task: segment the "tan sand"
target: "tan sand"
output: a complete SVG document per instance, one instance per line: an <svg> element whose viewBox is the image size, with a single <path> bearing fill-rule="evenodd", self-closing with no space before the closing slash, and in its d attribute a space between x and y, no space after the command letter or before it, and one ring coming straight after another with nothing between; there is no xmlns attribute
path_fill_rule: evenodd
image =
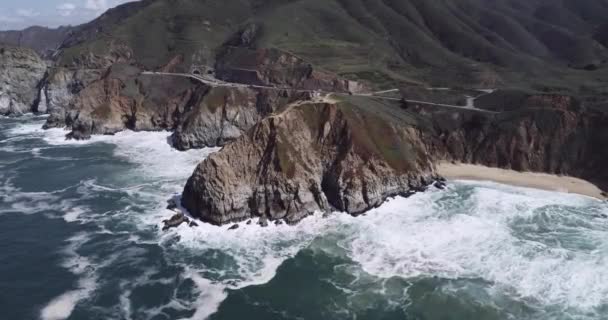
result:
<svg viewBox="0 0 608 320"><path fill-rule="evenodd" d="M478 165L462 164L457 164L446 162L442 162L437 167L438 174L448 179L461 180L467 180L490 181L511 185L553 191L578 194L605 200L606 198L601 189L589 182L581 179L565 176L561 176L541 173L525 172L521 172L496 168L492 168Z"/></svg>

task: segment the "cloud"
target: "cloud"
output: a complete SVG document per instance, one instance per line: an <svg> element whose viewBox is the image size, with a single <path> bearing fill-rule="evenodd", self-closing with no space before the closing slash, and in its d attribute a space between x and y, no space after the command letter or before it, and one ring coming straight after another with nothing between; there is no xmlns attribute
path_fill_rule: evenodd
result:
<svg viewBox="0 0 608 320"><path fill-rule="evenodd" d="M59 15L63 17L68 17L72 15L72 14L76 9L77 8L75 4L71 3L62 3L56 7L57 10Z"/></svg>
<svg viewBox="0 0 608 320"><path fill-rule="evenodd" d="M40 13L31 9L17 9L16 12L17 15L24 18L32 18L40 16Z"/></svg>
<svg viewBox="0 0 608 320"><path fill-rule="evenodd" d="M34 9L14 7L13 8L5 6L5 0L0 0L0 30L16 30L25 28L29 26L37 25L51 27L56 27L62 25L76 25L87 22L99 16L109 9L123 3L137 1L139 0L52 0L54 3L47 0L47 6L42 5L38 6Z"/></svg>
<svg viewBox="0 0 608 320"><path fill-rule="evenodd" d="M99 12L103 11L106 11L110 7L107 0L86 0L86 2L84 8L90 10Z"/></svg>

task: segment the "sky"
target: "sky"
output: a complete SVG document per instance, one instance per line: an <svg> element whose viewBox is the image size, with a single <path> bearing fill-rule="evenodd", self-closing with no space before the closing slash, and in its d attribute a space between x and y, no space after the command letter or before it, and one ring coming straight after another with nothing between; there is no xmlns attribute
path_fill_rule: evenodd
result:
<svg viewBox="0 0 608 320"><path fill-rule="evenodd" d="M91 20L98 16L110 8L122 3L134 1L135 0L0 0L0 30L17 30L25 28L29 26L36 25L51 27L56 27L62 25L77 25Z"/></svg>

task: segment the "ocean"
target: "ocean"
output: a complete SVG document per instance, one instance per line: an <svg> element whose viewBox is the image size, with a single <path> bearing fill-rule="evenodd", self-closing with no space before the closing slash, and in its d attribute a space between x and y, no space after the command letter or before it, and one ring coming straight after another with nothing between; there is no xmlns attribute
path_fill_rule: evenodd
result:
<svg viewBox="0 0 608 320"><path fill-rule="evenodd" d="M242 224L238 230L206 225L192 228L185 225L163 233L161 221L173 213L166 209L167 200L179 196L186 180L199 162L217 149L178 152L168 145L169 132L125 132L110 136L97 136L86 142L65 141L63 129L41 130L45 117L0 118L0 320L116 319L410 319L439 320L500 319L561 320L608 319L608 204L581 196L514 187L487 182L452 181L446 190L433 190L407 198L396 198L358 218L339 213L312 216L296 226L272 225L267 228Z"/></svg>

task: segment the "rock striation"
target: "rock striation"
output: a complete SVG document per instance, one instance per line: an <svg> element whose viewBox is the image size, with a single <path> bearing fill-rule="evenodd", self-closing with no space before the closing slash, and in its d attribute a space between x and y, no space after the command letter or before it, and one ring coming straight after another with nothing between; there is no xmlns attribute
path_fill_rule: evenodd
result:
<svg viewBox="0 0 608 320"><path fill-rule="evenodd" d="M315 211L341 210L354 214L362 213L383 203L387 197L406 194L423 189L434 182L432 163L419 130L410 126L399 126L360 109L354 105L344 102L328 102L292 104L279 113L263 120L244 135L201 163L188 181L183 193L182 204L192 215L210 223L220 225L259 217L265 220L282 220L294 224Z"/></svg>
<svg viewBox="0 0 608 320"><path fill-rule="evenodd" d="M603 147L608 138L608 115L604 112L580 106L579 102L572 97L555 95L535 95L527 98L525 106L493 115L470 112L458 112L442 110L436 110L427 116L432 118L433 122L428 139L429 150L435 158L521 171L528 171L573 176L593 182L604 190L608 190L608 175L604 167L608 160L608 150Z"/></svg>
<svg viewBox="0 0 608 320"><path fill-rule="evenodd" d="M279 107L297 100L307 100L311 98L309 93L299 93L291 91L278 91L252 88L210 87L198 92L199 96L195 97L180 121L172 137L173 146L180 150L197 148L223 146L228 142L235 140L261 120L273 112Z"/></svg>
<svg viewBox="0 0 608 320"><path fill-rule="evenodd" d="M46 69L46 63L31 49L7 46L0 46L0 115L20 115L25 113L37 111L37 102L39 99L39 84L45 75Z"/></svg>

